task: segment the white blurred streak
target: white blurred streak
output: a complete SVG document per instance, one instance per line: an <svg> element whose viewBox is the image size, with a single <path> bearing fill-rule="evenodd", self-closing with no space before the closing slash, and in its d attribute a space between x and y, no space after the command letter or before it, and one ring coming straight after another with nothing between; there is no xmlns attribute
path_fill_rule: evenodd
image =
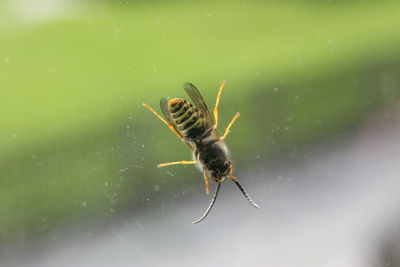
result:
<svg viewBox="0 0 400 267"><path fill-rule="evenodd" d="M78 2L77 0L10 0L5 3L5 11L18 21L25 22L38 22L49 21L62 18L70 15L73 10L73 8L77 6Z"/></svg>

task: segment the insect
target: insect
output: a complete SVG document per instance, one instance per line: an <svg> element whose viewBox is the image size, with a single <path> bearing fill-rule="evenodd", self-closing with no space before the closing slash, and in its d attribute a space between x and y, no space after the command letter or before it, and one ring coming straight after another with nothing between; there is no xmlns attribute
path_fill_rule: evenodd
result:
<svg viewBox="0 0 400 267"><path fill-rule="evenodd" d="M143 103L143 105L168 126L170 130L189 146L193 153L193 160L190 161L186 160L160 164L156 167L164 167L179 164L196 164L204 176L206 194L210 193L209 177L218 183L212 200L204 214L197 220L192 223L196 224L204 220L207 216L213 207L219 192L222 183L226 178L230 178L238 187L244 196L254 208L260 208L249 196L242 187L237 178L233 176L233 165L226 147L224 141L234 123L239 117L241 113L236 113L226 128L222 137L217 133L218 121L218 108L222 92L226 83L224 80L220 85L213 111L214 121L212 119L210 113L204 100L199 92L193 84L189 83L185 83L183 87L193 102L193 104L181 98L175 98L168 100L161 98L160 105L164 118L155 111L152 107L147 104Z"/></svg>

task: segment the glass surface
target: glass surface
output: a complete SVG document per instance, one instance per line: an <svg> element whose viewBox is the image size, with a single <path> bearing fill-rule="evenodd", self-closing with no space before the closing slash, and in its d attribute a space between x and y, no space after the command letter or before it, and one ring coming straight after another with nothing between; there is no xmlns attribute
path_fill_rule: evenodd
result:
<svg viewBox="0 0 400 267"><path fill-rule="evenodd" d="M0 7L0 266L339 266L343 267L396 266L400 264L399 204L400 120L399 94L400 64L400 1L323 1L313 0L291 1L164 1L2 0ZM220 98L218 131L221 135L236 112L241 114L225 140L234 166L233 174L261 209L253 209L229 177L222 182L218 198L208 217L199 224L193 225L209 205L213 194L206 195L203 174L192 165L179 165L157 168L157 164L192 159L192 150L141 104L146 102L161 114L160 99L182 98L192 101L183 89L182 84L189 81L197 87L212 113L221 81L228 81ZM211 192L218 185L210 178Z"/></svg>

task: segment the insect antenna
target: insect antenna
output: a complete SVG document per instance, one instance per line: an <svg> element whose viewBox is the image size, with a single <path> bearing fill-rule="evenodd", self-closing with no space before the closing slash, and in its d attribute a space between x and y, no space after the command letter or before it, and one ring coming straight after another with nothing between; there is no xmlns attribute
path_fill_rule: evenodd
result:
<svg viewBox="0 0 400 267"><path fill-rule="evenodd" d="M238 181L233 180L243 194L244 196L249 202L252 206L258 209L261 207L255 203L250 197L240 184Z"/></svg>
<svg viewBox="0 0 400 267"><path fill-rule="evenodd" d="M203 215L197 220L191 223L196 224L204 220L207 216L211 210L215 203L215 201L218 195L220 189L221 183L218 183L217 187L214 194L213 198L209 206Z"/></svg>

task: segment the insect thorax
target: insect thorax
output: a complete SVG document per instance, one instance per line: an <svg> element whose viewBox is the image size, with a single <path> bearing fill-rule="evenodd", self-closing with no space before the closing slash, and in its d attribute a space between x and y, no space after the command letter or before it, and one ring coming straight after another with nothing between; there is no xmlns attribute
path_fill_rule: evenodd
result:
<svg viewBox="0 0 400 267"><path fill-rule="evenodd" d="M231 162L227 149L223 143L216 140L215 142L203 144L197 144L194 154L195 159L199 162L203 170L209 173L211 178L218 181L225 177L229 175L232 167Z"/></svg>
<svg viewBox="0 0 400 267"><path fill-rule="evenodd" d="M183 99L179 98L175 98L168 101L168 108L172 119L177 129L182 136L189 140L196 140L202 137L209 129L209 127L205 121L204 116L198 109L189 102Z"/></svg>

